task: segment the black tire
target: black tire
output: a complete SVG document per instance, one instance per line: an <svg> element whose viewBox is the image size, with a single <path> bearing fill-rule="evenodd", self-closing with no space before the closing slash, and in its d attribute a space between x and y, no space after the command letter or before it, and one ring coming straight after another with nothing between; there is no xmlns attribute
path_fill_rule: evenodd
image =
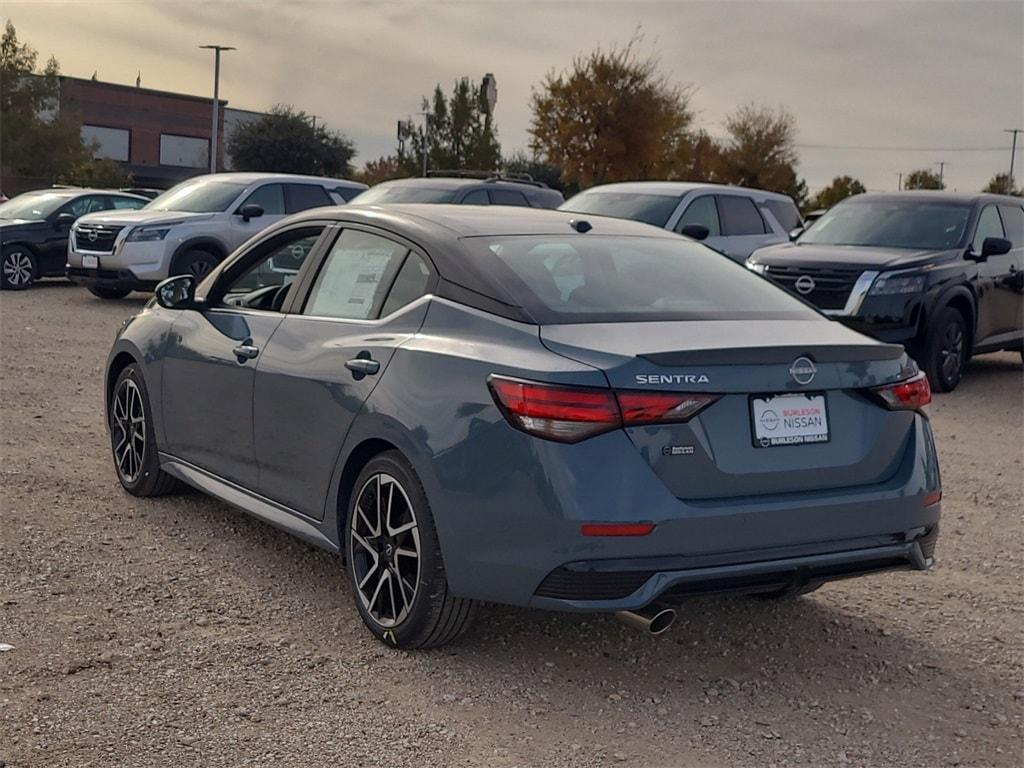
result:
<svg viewBox="0 0 1024 768"><path fill-rule="evenodd" d="M4 248L0 254L0 289L7 290L24 290L31 287L38 275L38 267L35 254L29 249L20 245L12 245Z"/></svg>
<svg viewBox="0 0 1024 768"><path fill-rule="evenodd" d="M174 276L188 274L194 276L197 281L201 280L218 264L220 259L211 252L200 249L189 249L175 258L169 276Z"/></svg>
<svg viewBox="0 0 1024 768"><path fill-rule="evenodd" d="M152 413L147 390L139 366L133 363L127 366L117 378L108 410L108 424L115 470L122 485L130 494L140 497L159 496L175 490L180 485L177 480L160 469L152 422ZM127 456L129 449L133 456Z"/></svg>
<svg viewBox="0 0 1024 768"><path fill-rule="evenodd" d="M757 599L769 601L786 600L793 599L815 592L823 586L825 582L808 582L796 587L788 587L784 589L770 592L756 593L751 595Z"/></svg>
<svg viewBox="0 0 1024 768"><path fill-rule="evenodd" d="M108 300L115 300L124 298L131 292L130 289L118 289L100 286L89 286L88 291L98 298Z"/></svg>
<svg viewBox="0 0 1024 768"><path fill-rule="evenodd" d="M961 379L969 357L969 338L966 321L962 313L953 307L944 307L937 315L928 332L926 340L922 364L932 390L939 392L949 392L955 389Z"/></svg>
<svg viewBox="0 0 1024 768"><path fill-rule="evenodd" d="M430 506L420 480L400 451L388 451L371 459L359 475L348 503L344 536L350 581L357 610L370 632L384 644L401 649L423 649L441 646L456 639L468 629L477 611L477 602L453 596L450 592ZM384 499L386 493L391 502L382 505L380 514L374 512L376 499ZM355 511L360 501L371 509L368 516ZM399 595L384 590L385 580L389 590L398 585ZM411 550L417 550L416 564L412 564ZM414 585L411 599L407 598L408 588ZM414 527L399 533L411 523Z"/></svg>

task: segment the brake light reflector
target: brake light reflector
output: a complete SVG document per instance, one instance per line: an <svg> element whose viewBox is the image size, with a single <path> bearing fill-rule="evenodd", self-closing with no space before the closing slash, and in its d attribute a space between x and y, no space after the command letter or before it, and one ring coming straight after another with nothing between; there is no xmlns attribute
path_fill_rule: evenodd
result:
<svg viewBox="0 0 1024 768"><path fill-rule="evenodd" d="M930 386L923 371L911 378L896 383L870 389L869 391L882 401L885 406L891 410L920 410L932 401Z"/></svg>
<svg viewBox="0 0 1024 768"><path fill-rule="evenodd" d="M620 391L616 394L624 425L628 426L657 423L686 422L705 408L719 399L720 395L679 393Z"/></svg>
<svg viewBox="0 0 1024 768"><path fill-rule="evenodd" d="M651 533L655 527L653 523L633 523L629 524L617 523L593 523L581 525L581 533L585 536L611 537L628 536L642 536Z"/></svg>
<svg viewBox="0 0 1024 768"><path fill-rule="evenodd" d="M566 387L492 376L488 383L497 402L512 425L523 431L560 442L574 443L591 436L619 427L621 422L618 406L611 389Z"/></svg>

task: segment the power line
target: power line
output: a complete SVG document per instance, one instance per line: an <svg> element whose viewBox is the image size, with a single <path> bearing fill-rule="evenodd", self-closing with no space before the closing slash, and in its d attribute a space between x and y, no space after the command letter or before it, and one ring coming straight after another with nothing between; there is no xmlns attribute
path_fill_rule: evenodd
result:
<svg viewBox="0 0 1024 768"><path fill-rule="evenodd" d="M794 145L798 149L807 149L844 150L871 151L927 152L1005 152L1011 148L1003 147L926 147L892 146L848 145L804 144L798 143ZM1016 151L1024 150L1024 146L1016 149Z"/></svg>

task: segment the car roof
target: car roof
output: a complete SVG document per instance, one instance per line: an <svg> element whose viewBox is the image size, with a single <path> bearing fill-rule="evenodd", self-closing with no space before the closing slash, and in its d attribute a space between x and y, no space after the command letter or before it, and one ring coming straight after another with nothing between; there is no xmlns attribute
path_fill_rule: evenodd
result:
<svg viewBox="0 0 1024 768"><path fill-rule="evenodd" d="M863 193L846 198L843 202L867 202L874 201L885 202L920 201L945 202L963 204L972 204L980 202L1006 203L1021 205L1023 201L1018 197L988 193L961 193L942 190L907 190L898 192L880 193Z"/></svg>
<svg viewBox="0 0 1024 768"><path fill-rule="evenodd" d="M136 194L113 189L91 188L67 187L56 187L25 191L22 195L47 194L51 194L63 197L72 197L89 194L95 194L114 195L134 199L146 200L145 197Z"/></svg>
<svg viewBox="0 0 1024 768"><path fill-rule="evenodd" d="M527 191L532 189L550 191L547 186L532 182L507 178L481 178L437 176L413 177L391 180L379 183L374 187L415 187L442 190L461 189L467 187L489 187L502 184L513 186L523 191Z"/></svg>
<svg viewBox="0 0 1024 768"><path fill-rule="evenodd" d="M611 183L588 188L580 193L625 193L670 196L681 196L690 192L698 191L739 193L744 195L755 196L791 201L790 197L784 194L753 188L704 182L672 181L639 181Z"/></svg>
<svg viewBox="0 0 1024 768"><path fill-rule="evenodd" d="M298 182L313 182L326 185L342 185L362 189L368 188L365 184L344 179L306 175L258 172L225 172L227 173L207 174L193 177L185 181L215 180L227 182L248 184L263 181Z"/></svg>

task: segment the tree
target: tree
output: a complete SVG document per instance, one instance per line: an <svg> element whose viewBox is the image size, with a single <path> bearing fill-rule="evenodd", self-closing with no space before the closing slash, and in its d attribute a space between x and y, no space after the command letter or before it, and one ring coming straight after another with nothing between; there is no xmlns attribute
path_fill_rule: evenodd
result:
<svg viewBox="0 0 1024 768"><path fill-rule="evenodd" d="M564 184L582 187L615 181L660 178L676 178L692 150L690 127L693 120L689 89L672 83L660 72L656 58L641 58L636 49L641 38L635 37L623 48L599 49L588 55L575 57L569 70L560 74L550 73L532 95L531 147L546 163L560 168Z"/></svg>
<svg viewBox="0 0 1024 768"><path fill-rule="evenodd" d="M830 185L818 192L807 205L811 209L827 209L848 197L866 192L864 185L858 180L848 175L834 177Z"/></svg>
<svg viewBox="0 0 1024 768"><path fill-rule="evenodd" d="M999 173L992 177L982 192L1007 195L1024 196L1024 189L1012 187L1008 173Z"/></svg>
<svg viewBox="0 0 1024 768"><path fill-rule="evenodd" d="M795 117L783 108L774 109L748 104L742 106L726 119L725 126L729 138L722 150L720 181L787 194L801 207L806 203L806 183L797 177L796 169L798 158L795 146Z"/></svg>
<svg viewBox="0 0 1024 768"><path fill-rule="evenodd" d="M354 174L353 179L371 186L381 182L404 177L410 175L408 168L399 159L396 155L389 155L367 162L364 167Z"/></svg>
<svg viewBox="0 0 1024 768"><path fill-rule="evenodd" d="M550 187L561 192L567 197L579 190L573 186L566 186L562 181L560 168L546 163L535 156L530 155L522 151L518 151L502 160L503 171L508 174L527 174L536 181L544 183Z"/></svg>
<svg viewBox="0 0 1024 768"><path fill-rule="evenodd" d="M59 114L59 64L52 56L41 71L36 66L38 54L29 44L19 42L14 24L8 20L0 42L0 121L4 129L0 132L0 155L4 168L17 175L35 179L53 181L62 176L74 173L76 169L91 161L92 151L81 140L80 126L72 118Z"/></svg>
<svg viewBox="0 0 1024 768"><path fill-rule="evenodd" d="M353 142L342 134L328 130L322 125L314 127L310 116L287 105L276 105L264 116L239 125L227 139L227 149L237 170L277 172L346 177L352 173L351 159L356 155Z"/></svg>
<svg viewBox="0 0 1024 768"><path fill-rule="evenodd" d="M485 94L466 77L455 81L451 97L446 97L438 83L430 99L422 98L422 112L428 112L426 132L411 119L401 123L398 160L411 176L422 172L424 146L427 147L428 168L438 170L497 170L501 162L501 151L493 118L488 111Z"/></svg>
<svg viewBox="0 0 1024 768"><path fill-rule="evenodd" d="M919 169L912 172L905 176L903 182L903 189L910 190L918 189L931 190L940 190L945 189L945 185L937 173L927 169Z"/></svg>

